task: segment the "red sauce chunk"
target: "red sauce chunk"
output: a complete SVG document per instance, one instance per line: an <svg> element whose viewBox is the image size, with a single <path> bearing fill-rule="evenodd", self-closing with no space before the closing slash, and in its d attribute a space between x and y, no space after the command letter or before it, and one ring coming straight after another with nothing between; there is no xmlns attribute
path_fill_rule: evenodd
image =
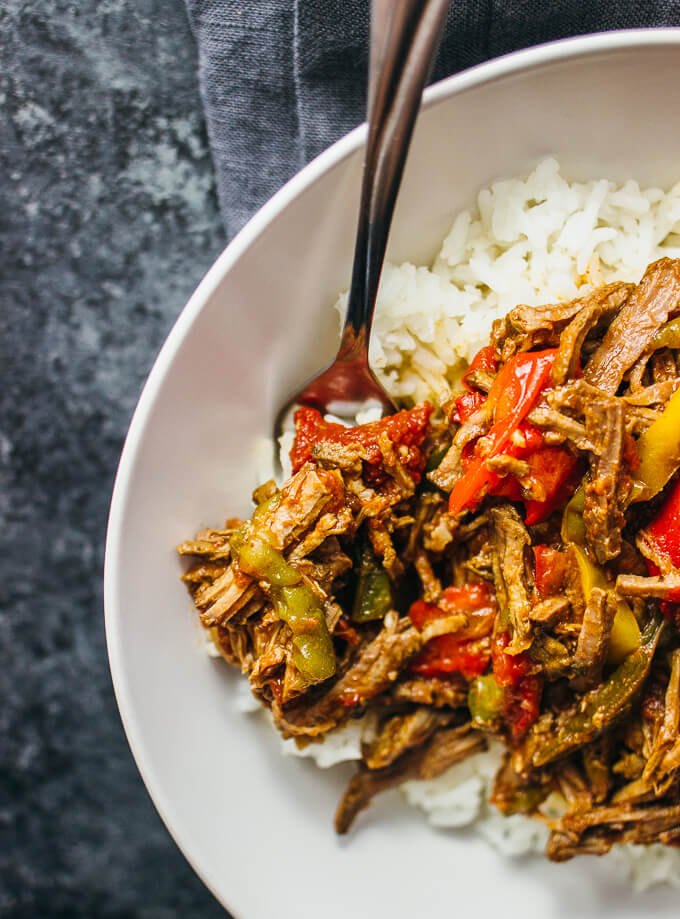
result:
<svg viewBox="0 0 680 919"><path fill-rule="evenodd" d="M421 448L426 435L432 408L429 403L425 402L410 410L403 410L378 421L354 427L346 427L337 423L325 421L318 410L304 406L297 409L294 416L296 429L295 439L290 454L293 472L297 472L305 462L311 459L314 445L320 442L329 442L351 447L361 447L363 463L377 470L382 468L383 457L379 444L381 436L386 435L393 444L400 449L400 459L418 482L426 463Z"/></svg>
<svg viewBox="0 0 680 919"><path fill-rule="evenodd" d="M537 719L539 714L542 689L542 679L529 673L531 662L528 654L509 655L505 650L510 641L510 635L506 632L501 632L495 636L492 648L492 667L495 680L504 690L503 719L509 727L513 739L522 736Z"/></svg>
<svg viewBox="0 0 680 919"><path fill-rule="evenodd" d="M409 612L409 616L415 627L421 632L426 623L434 619L442 617L444 614L443 610L435 604L429 603L421 599L417 599L411 606Z"/></svg>
<svg viewBox="0 0 680 919"><path fill-rule="evenodd" d="M455 400L455 412L452 420L462 423L468 420L485 404L487 396L479 391L472 391L465 393Z"/></svg>
<svg viewBox="0 0 680 919"><path fill-rule="evenodd" d="M542 691L542 679L537 676L526 676L521 681L517 688L506 689L504 703L504 720L509 725L512 737L517 738L521 737L538 718L540 711L540 703Z"/></svg>
<svg viewBox="0 0 680 919"><path fill-rule="evenodd" d="M536 590L540 599L544 600L559 593L566 578L569 561L569 553L543 545L535 545L533 549L535 564L535 582Z"/></svg>

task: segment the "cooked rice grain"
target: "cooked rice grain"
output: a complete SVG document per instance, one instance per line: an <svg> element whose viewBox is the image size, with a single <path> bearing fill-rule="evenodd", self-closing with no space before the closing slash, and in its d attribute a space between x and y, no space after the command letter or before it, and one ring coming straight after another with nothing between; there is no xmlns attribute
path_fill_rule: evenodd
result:
<svg viewBox="0 0 680 919"><path fill-rule="evenodd" d="M568 183L562 176L556 159L546 159L525 179L500 180L478 194L476 207L458 214L431 268L386 264L377 302L371 346L371 363L392 396L416 402L426 398L444 399L459 376L462 359L468 359L486 342L492 322L520 303L529 304L576 297L577 293L611 280L638 281L647 265L661 256L680 257L680 182L666 193L657 188L642 189L632 179L620 186L604 178L585 183ZM346 293L339 298L337 308L344 316Z"/></svg>

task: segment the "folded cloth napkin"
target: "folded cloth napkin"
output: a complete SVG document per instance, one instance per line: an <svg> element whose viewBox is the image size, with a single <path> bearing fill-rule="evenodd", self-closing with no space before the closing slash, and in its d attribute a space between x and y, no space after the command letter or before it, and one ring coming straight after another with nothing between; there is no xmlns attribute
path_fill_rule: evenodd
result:
<svg viewBox="0 0 680 919"><path fill-rule="evenodd" d="M200 85L217 177L218 190L227 235L231 237L272 194L304 164L364 119L370 0L186 0L198 48ZM568 36L622 28L680 25L680 0L481 0L453 0L432 80L437 79L509 51Z"/></svg>

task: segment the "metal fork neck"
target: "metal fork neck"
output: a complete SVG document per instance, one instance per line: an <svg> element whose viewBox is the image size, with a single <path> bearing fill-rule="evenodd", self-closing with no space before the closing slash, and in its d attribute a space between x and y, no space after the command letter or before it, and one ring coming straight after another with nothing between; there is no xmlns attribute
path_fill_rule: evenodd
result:
<svg viewBox="0 0 680 919"><path fill-rule="evenodd" d="M395 204L423 89L429 75L449 5L449 0L373 0L372 13L368 117L369 127L353 268L342 348L367 343Z"/></svg>

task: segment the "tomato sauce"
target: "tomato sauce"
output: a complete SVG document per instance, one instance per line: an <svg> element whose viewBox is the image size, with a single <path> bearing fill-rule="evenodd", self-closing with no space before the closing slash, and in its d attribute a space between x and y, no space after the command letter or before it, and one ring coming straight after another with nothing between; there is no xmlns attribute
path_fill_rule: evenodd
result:
<svg viewBox="0 0 680 919"><path fill-rule="evenodd" d="M362 447L364 464L381 470L383 459L379 444L380 437L385 434L395 446L400 448L400 459L418 482L425 462L421 447L427 433L432 407L426 402L410 410L404 410L374 422L354 427L347 427L324 419L318 410L304 406L297 409L294 416L296 429L295 439L290 454L293 472L297 472L305 462L311 459L314 445L319 442L328 442L353 447Z"/></svg>

